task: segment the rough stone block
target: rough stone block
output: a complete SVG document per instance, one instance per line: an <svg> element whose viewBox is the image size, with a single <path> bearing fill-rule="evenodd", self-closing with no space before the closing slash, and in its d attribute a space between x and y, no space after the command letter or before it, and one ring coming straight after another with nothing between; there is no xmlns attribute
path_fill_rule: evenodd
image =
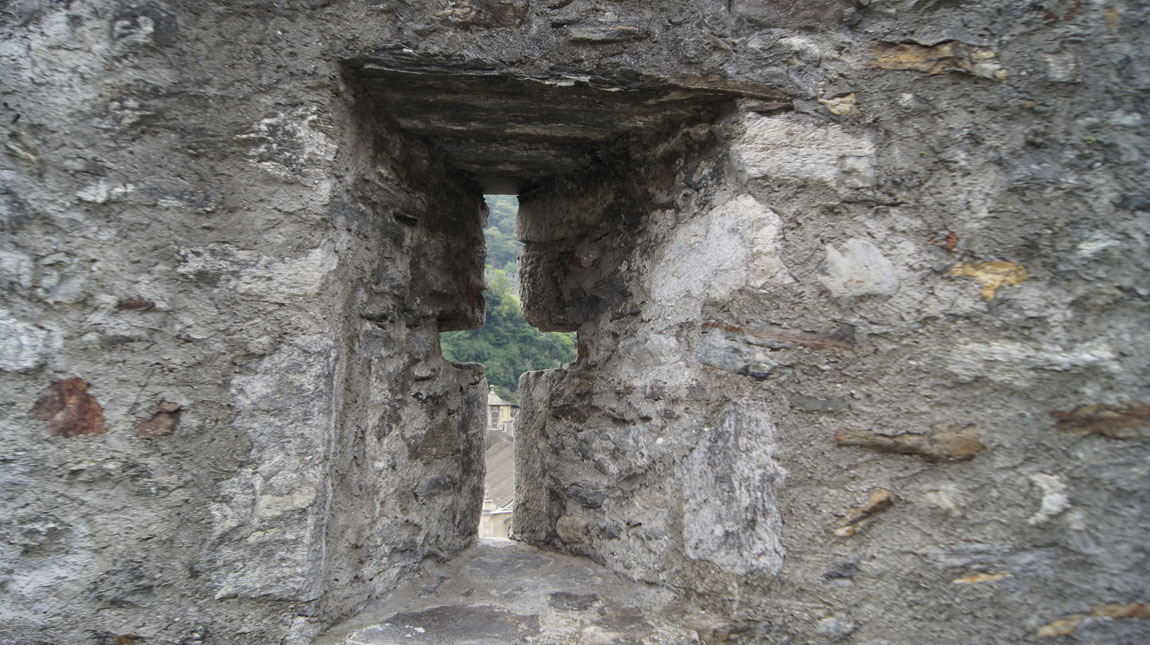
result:
<svg viewBox="0 0 1150 645"><path fill-rule="evenodd" d="M1088 405L1069 410L1054 411L1050 414L1056 422L1056 429L1070 434L1081 435L1097 434L1116 439L1143 439L1150 438L1150 405L1143 403L1132 403L1120 406L1104 405Z"/></svg>
<svg viewBox="0 0 1150 645"><path fill-rule="evenodd" d="M880 488L871 491L868 501L863 505L852 508L836 521L835 535L841 537L850 537L854 535L873 519L875 514L885 510L893 504L894 496L893 492L884 488Z"/></svg>
<svg viewBox="0 0 1150 645"><path fill-rule="evenodd" d="M148 438L170 435L178 425L182 408L181 404L165 401L161 401L158 405L155 413L151 418L138 420L136 426L139 437Z"/></svg>
<svg viewBox="0 0 1150 645"><path fill-rule="evenodd" d="M857 446L881 452L921 456L929 461L946 460L968 460L986 449L980 440L980 433L976 425L961 427L951 424L941 424L934 427L930 433L924 434L907 433L894 435L883 435L868 431L859 431L847 430L836 433L835 439L839 446Z"/></svg>
<svg viewBox="0 0 1150 645"><path fill-rule="evenodd" d="M786 0L730 0L728 7L732 15L756 25L771 27L808 27L833 25L841 21L851 5L841 0L818 0L803 2L794 2Z"/></svg>
<svg viewBox="0 0 1150 645"><path fill-rule="evenodd" d="M956 41L949 41L930 47L905 43L873 42L871 67L890 70L908 70L934 75L957 71L993 80L1004 81L1008 75L1007 71L999 66L995 52L989 48L977 47Z"/></svg>
<svg viewBox="0 0 1150 645"><path fill-rule="evenodd" d="M34 369L44 363L50 350L50 334L46 330L18 320L5 310L0 310L0 370L15 371L22 371Z"/></svg>
<svg viewBox="0 0 1150 645"><path fill-rule="evenodd" d="M650 32L641 26L618 23L614 24L573 24L566 27L570 39L574 42L597 43L605 43L624 42L644 39L650 37Z"/></svg>
<svg viewBox="0 0 1150 645"><path fill-rule="evenodd" d="M733 574L745 575L751 572L777 574L783 565L785 550L782 544L782 520L776 499L776 491L785 483L786 471L778 459L778 445L770 412L763 402L743 401L731 404L719 415L717 425L707 428L698 445L685 461L682 474L684 523L683 532L688 557L708 561Z"/></svg>
<svg viewBox="0 0 1150 645"><path fill-rule="evenodd" d="M701 334L694 357L702 364L736 374L750 376L756 379L765 379L779 364L771 355L771 349L740 341L740 336L721 330L708 330Z"/></svg>
<svg viewBox="0 0 1150 645"><path fill-rule="evenodd" d="M874 163L875 147L868 135L860 134L839 125L820 125L795 116L759 117L750 117L746 133L732 148L732 158L738 171L751 180L757 179L805 182L828 185L837 189L860 188L873 185L876 179Z"/></svg>
<svg viewBox="0 0 1150 645"><path fill-rule="evenodd" d="M697 316L704 300L727 300L740 288L762 288L771 284L787 284L793 281L781 259L782 222L778 215L749 195L741 195L727 201L676 229L671 239L656 256L650 274L652 299L663 314L672 318Z"/></svg>
<svg viewBox="0 0 1150 645"><path fill-rule="evenodd" d="M856 297L872 295L887 296L895 294L899 287L899 281L894 268L878 248L867 240L851 239L845 243L841 252L832 245L826 246L826 257L823 273L818 280L836 297Z"/></svg>
<svg viewBox="0 0 1150 645"><path fill-rule="evenodd" d="M1026 387L1035 381L1042 372L1070 372L1079 373L1089 370L1112 372L1117 369L1117 356L1107 343L1096 341L1080 344L1067 349L1053 345L1041 345L1004 341L993 341L982 343L965 343L954 348L945 359L945 367L963 382L983 378L1017 387Z"/></svg>
<svg viewBox="0 0 1150 645"><path fill-rule="evenodd" d="M1023 266L1010 262L983 262L975 265L960 262L950 270L950 275L974 278L981 287L981 295L983 299L988 301L993 300L997 292L1001 287L1019 285L1028 278L1028 272Z"/></svg>

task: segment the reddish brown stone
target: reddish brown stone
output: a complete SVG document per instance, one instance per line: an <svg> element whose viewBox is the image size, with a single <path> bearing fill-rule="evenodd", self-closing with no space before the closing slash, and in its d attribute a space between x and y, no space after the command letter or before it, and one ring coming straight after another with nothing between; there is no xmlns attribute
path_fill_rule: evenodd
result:
<svg viewBox="0 0 1150 645"><path fill-rule="evenodd" d="M861 506L851 508L847 513L836 522L837 527L834 531L835 535L842 537L849 537L854 535L871 520L873 515L888 508L893 504L894 494L889 489L877 488L870 493L867 503Z"/></svg>
<svg viewBox="0 0 1150 645"><path fill-rule="evenodd" d="M1070 410L1055 411L1050 414L1056 422L1056 427L1059 431L1082 436L1093 434L1099 434L1116 439L1143 439L1150 438L1150 405L1143 403L1131 403L1123 406L1097 405L1089 405Z"/></svg>
<svg viewBox="0 0 1150 645"><path fill-rule="evenodd" d="M977 47L956 41L949 41L930 47L905 43L873 42L871 51L872 57L870 67L891 70L908 70L933 75L956 71L1001 81L1006 79L1008 75L997 63L996 53L987 48Z"/></svg>
<svg viewBox="0 0 1150 645"><path fill-rule="evenodd" d="M948 460L968 460L986 449L980 441L980 432L976 425L959 426L951 424L938 424L927 434L906 433L890 436L877 434L871 431L843 431L835 434L835 439L839 446L856 446L887 453L914 455L923 457L929 461Z"/></svg>
<svg viewBox="0 0 1150 645"><path fill-rule="evenodd" d="M1145 619L1150 618L1150 603L1124 603L1112 603L1096 606L1087 614L1070 614L1039 628L1035 635L1040 638L1056 638L1071 634L1089 618L1126 619Z"/></svg>
<svg viewBox="0 0 1150 645"><path fill-rule="evenodd" d="M95 398L88 394L86 382L82 378L75 377L56 382L44 390L31 412L33 416L48 422L48 430L52 435L63 436L72 436L92 434L103 434L105 430L102 408Z"/></svg>
<svg viewBox="0 0 1150 645"><path fill-rule="evenodd" d="M157 412L149 419L139 419L136 424L139 437L149 438L170 435L178 425L182 407L180 404L161 400L157 407Z"/></svg>
<svg viewBox="0 0 1150 645"><path fill-rule="evenodd" d="M793 102L787 101L771 101L748 107L749 111L760 114L768 115L781 114L781 113L793 111L794 107Z"/></svg>

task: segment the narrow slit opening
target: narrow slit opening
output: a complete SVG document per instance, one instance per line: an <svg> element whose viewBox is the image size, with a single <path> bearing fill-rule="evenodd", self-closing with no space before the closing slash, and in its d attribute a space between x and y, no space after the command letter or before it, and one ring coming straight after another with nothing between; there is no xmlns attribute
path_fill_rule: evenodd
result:
<svg viewBox="0 0 1150 645"><path fill-rule="evenodd" d="M515 485L514 419L518 410L518 379L524 372L557 368L576 359L575 332L541 332L524 319L520 304L518 260L522 244L514 234L519 202L515 195L489 194L484 196L489 213L484 233L486 248L485 280L487 285L485 324L481 329L444 332L439 335L444 358L453 362L472 362L485 364L488 385L485 440L485 474L483 505L478 528L479 538L508 538L512 535Z"/></svg>

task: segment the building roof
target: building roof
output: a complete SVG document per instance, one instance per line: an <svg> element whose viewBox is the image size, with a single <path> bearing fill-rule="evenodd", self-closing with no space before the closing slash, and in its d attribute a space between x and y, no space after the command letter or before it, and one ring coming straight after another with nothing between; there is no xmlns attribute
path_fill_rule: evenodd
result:
<svg viewBox="0 0 1150 645"><path fill-rule="evenodd" d="M486 435L486 443L485 460L486 464L485 497L491 498L497 509L502 509L513 501L515 490L514 445L513 436L509 433L501 431L488 431Z"/></svg>
<svg viewBox="0 0 1150 645"><path fill-rule="evenodd" d="M495 391L495 386L490 386L487 402L487 406L504 406L519 407L501 398Z"/></svg>

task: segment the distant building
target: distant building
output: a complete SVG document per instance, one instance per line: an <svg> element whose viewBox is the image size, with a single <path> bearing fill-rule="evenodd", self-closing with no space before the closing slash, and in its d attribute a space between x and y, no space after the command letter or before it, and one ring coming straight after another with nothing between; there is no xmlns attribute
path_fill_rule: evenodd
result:
<svg viewBox="0 0 1150 645"><path fill-rule="evenodd" d="M482 538L509 538L512 529L513 507L513 502L509 502L503 507L498 507L492 499L488 497L484 499L478 534Z"/></svg>
<svg viewBox="0 0 1150 645"><path fill-rule="evenodd" d="M503 399L495 392L495 387L491 386L489 391L487 404L488 410L488 417L487 430L502 430L510 432L512 430L511 423L518 410L518 406Z"/></svg>
<svg viewBox="0 0 1150 645"><path fill-rule="evenodd" d="M486 473L484 502L478 532L479 537L509 537L512 527L512 513L514 504L515 482L513 420L518 410L517 406L499 397L492 386L488 395L488 418L485 453Z"/></svg>

